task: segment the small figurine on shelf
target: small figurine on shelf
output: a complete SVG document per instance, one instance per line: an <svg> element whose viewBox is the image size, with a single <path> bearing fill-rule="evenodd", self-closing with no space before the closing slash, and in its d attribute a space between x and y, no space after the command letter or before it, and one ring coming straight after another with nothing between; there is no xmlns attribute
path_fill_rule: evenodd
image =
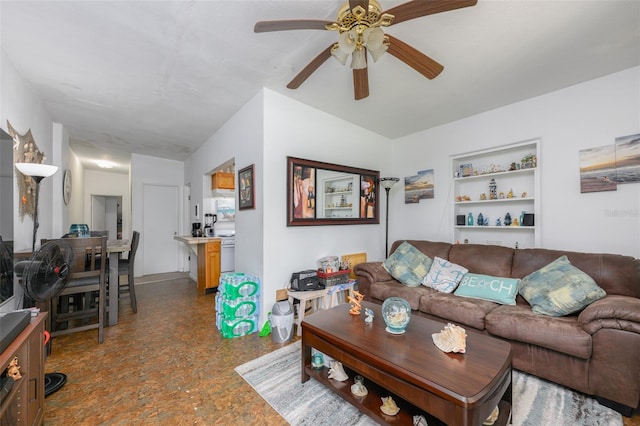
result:
<svg viewBox="0 0 640 426"><path fill-rule="evenodd" d="M510 198L514 198L514 194L512 189L511 188L507 194L507 198L512 199Z"/></svg>
<svg viewBox="0 0 640 426"><path fill-rule="evenodd" d="M498 217L496 220L495 225L496 226L502 226L501 220L502 219Z"/></svg>
<svg viewBox="0 0 640 426"><path fill-rule="evenodd" d="M364 298L364 295L354 290L353 293L355 297L349 296L348 295L348 300L351 305L351 309L349 310L349 314L352 315L357 316L355 315L360 315L361 311L362 308L361 303Z"/></svg>
<svg viewBox="0 0 640 426"><path fill-rule="evenodd" d="M505 199L505 195L504 192L500 192L498 196L498 199Z"/></svg>
<svg viewBox="0 0 640 426"><path fill-rule="evenodd" d="M469 226L473 226L474 222L473 214L471 213L468 214L467 225Z"/></svg>
<svg viewBox="0 0 640 426"><path fill-rule="evenodd" d="M484 222L484 218L482 213L479 213L478 217L477 218L477 224L478 226L482 226Z"/></svg>
<svg viewBox="0 0 640 426"><path fill-rule="evenodd" d="M15 382L22 378L22 374L20 372L20 368L21 368L18 363L18 358L17 356L13 358L8 366L7 371L7 376L12 378Z"/></svg>
<svg viewBox="0 0 640 426"><path fill-rule="evenodd" d="M322 353L318 352L316 352L312 357L312 362L311 360L312 368L315 369L319 369L323 368L324 364L324 358Z"/></svg>
<svg viewBox="0 0 640 426"><path fill-rule="evenodd" d="M489 218L486 216L485 215L483 222L483 226L488 226L489 224Z"/></svg>
<svg viewBox="0 0 640 426"><path fill-rule="evenodd" d="M519 226L519 220L518 218L514 218L512 223L511 226Z"/></svg>
<svg viewBox="0 0 640 426"><path fill-rule="evenodd" d="M387 396L389 397L382 397L381 399L383 404L380 408L381 411L385 414L392 416L396 415L400 410L400 409L395 402L391 396Z"/></svg>
<svg viewBox="0 0 640 426"><path fill-rule="evenodd" d="M479 199L484 201L485 200L487 199L486 193L482 193L481 192L480 197Z"/></svg>
<svg viewBox="0 0 640 426"><path fill-rule="evenodd" d="M490 181L489 187L490 189L490 199L493 200L497 199L497 186L496 182L494 178L493 177Z"/></svg>
<svg viewBox="0 0 640 426"><path fill-rule="evenodd" d="M370 324L373 322L374 314L374 313L371 309L367 308L365 308L365 313L366 317L365 319L365 323Z"/></svg>
<svg viewBox="0 0 640 426"><path fill-rule="evenodd" d="M504 225L506 226L510 226L512 222L512 220L511 216L509 212L507 212L504 219Z"/></svg>

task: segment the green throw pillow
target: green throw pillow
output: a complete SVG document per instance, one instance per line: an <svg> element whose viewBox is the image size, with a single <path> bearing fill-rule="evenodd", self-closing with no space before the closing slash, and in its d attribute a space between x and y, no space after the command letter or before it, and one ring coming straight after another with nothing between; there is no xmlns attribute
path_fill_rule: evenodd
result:
<svg viewBox="0 0 640 426"><path fill-rule="evenodd" d="M454 294L460 296L485 300L501 304L515 305L515 299L518 293L519 279L508 278L504 277L497 277L479 274L467 273L464 276Z"/></svg>
<svg viewBox="0 0 640 426"><path fill-rule="evenodd" d="M606 292L588 275L571 264L567 256L563 256L523 278L521 287L519 292L526 301L532 306L532 310L537 313L552 316L564 316L581 310L593 302L606 296Z"/></svg>
<svg viewBox="0 0 640 426"><path fill-rule="evenodd" d="M405 241L384 261L383 266L392 276L403 284L411 287L415 287L419 286L431 267L432 259L407 242Z"/></svg>

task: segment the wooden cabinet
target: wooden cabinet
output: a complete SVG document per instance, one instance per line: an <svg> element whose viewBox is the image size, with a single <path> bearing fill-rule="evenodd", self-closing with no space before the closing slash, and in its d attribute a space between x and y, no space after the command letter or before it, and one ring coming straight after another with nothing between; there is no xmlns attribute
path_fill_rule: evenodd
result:
<svg viewBox="0 0 640 426"><path fill-rule="evenodd" d="M234 173L217 172L212 175L212 190L235 190L235 177Z"/></svg>
<svg viewBox="0 0 640 426"><path fill-rule="evenodd" d="M0 406L0 425L42 425L44 416L44 329L47 313L40 313L36 318L32 318L27 326L0 356L0 364L3 374L13 358L17 356L22 378L15 382Z"/></svg>
<svg viewBox="0 0 640 426"><path fill-rule="evenodd" d="M540 247L540 216L539 202L540 198L539 153L539 140L532 140L501 147L455 156L452 162L454 181L453 217L454 241L481 244L489 244L523 248ZM525 224L520 223L526 213L527 219ZM508 213L511 224L505 219Z"/></svg>
<svg viewBox="0 0 640 426"><path fill-rule="evenodd" d="M198 244L198 270L197 274L198 280L197 284L199 293L203 294L216 288L219 284L220 270L220 264L221 244L220 239L201 244Z"/></svg>

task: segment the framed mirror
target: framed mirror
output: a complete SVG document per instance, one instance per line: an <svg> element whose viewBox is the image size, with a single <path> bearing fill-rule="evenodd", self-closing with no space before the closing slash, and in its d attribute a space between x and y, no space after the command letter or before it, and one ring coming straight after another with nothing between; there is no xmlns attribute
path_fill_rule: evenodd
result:
<svg viewBox="0 0 640 426"><path fill-rule="evenodd" d="M287 226L378 224L379 220L378 188L379 176L378 171L364 169L291 157L287 157Z"/></svg>

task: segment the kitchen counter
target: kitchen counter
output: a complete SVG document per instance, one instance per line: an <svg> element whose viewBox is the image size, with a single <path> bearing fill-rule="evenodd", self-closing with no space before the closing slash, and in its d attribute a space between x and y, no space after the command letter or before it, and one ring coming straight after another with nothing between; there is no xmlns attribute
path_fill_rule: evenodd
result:
<svg viewBox="0 0 640 426"><path fill-rule="evenodd" d="M210 291L215 291L219 283L220 271L220 263L221 237L203 237L181 236L175 235L174 240L182 242L187 245L192 252L197 256L197 286L199 293L204 294Z"/></svg>
<svg viewBox="0 0 640 426"><path fill-rule="evenodd" d="M198 244L202 244L214 241L219 241L222 239L219 237L200 237L184 236L180 236L174 235L174 240L180 241L186 244L191 245Z"/></svg>

